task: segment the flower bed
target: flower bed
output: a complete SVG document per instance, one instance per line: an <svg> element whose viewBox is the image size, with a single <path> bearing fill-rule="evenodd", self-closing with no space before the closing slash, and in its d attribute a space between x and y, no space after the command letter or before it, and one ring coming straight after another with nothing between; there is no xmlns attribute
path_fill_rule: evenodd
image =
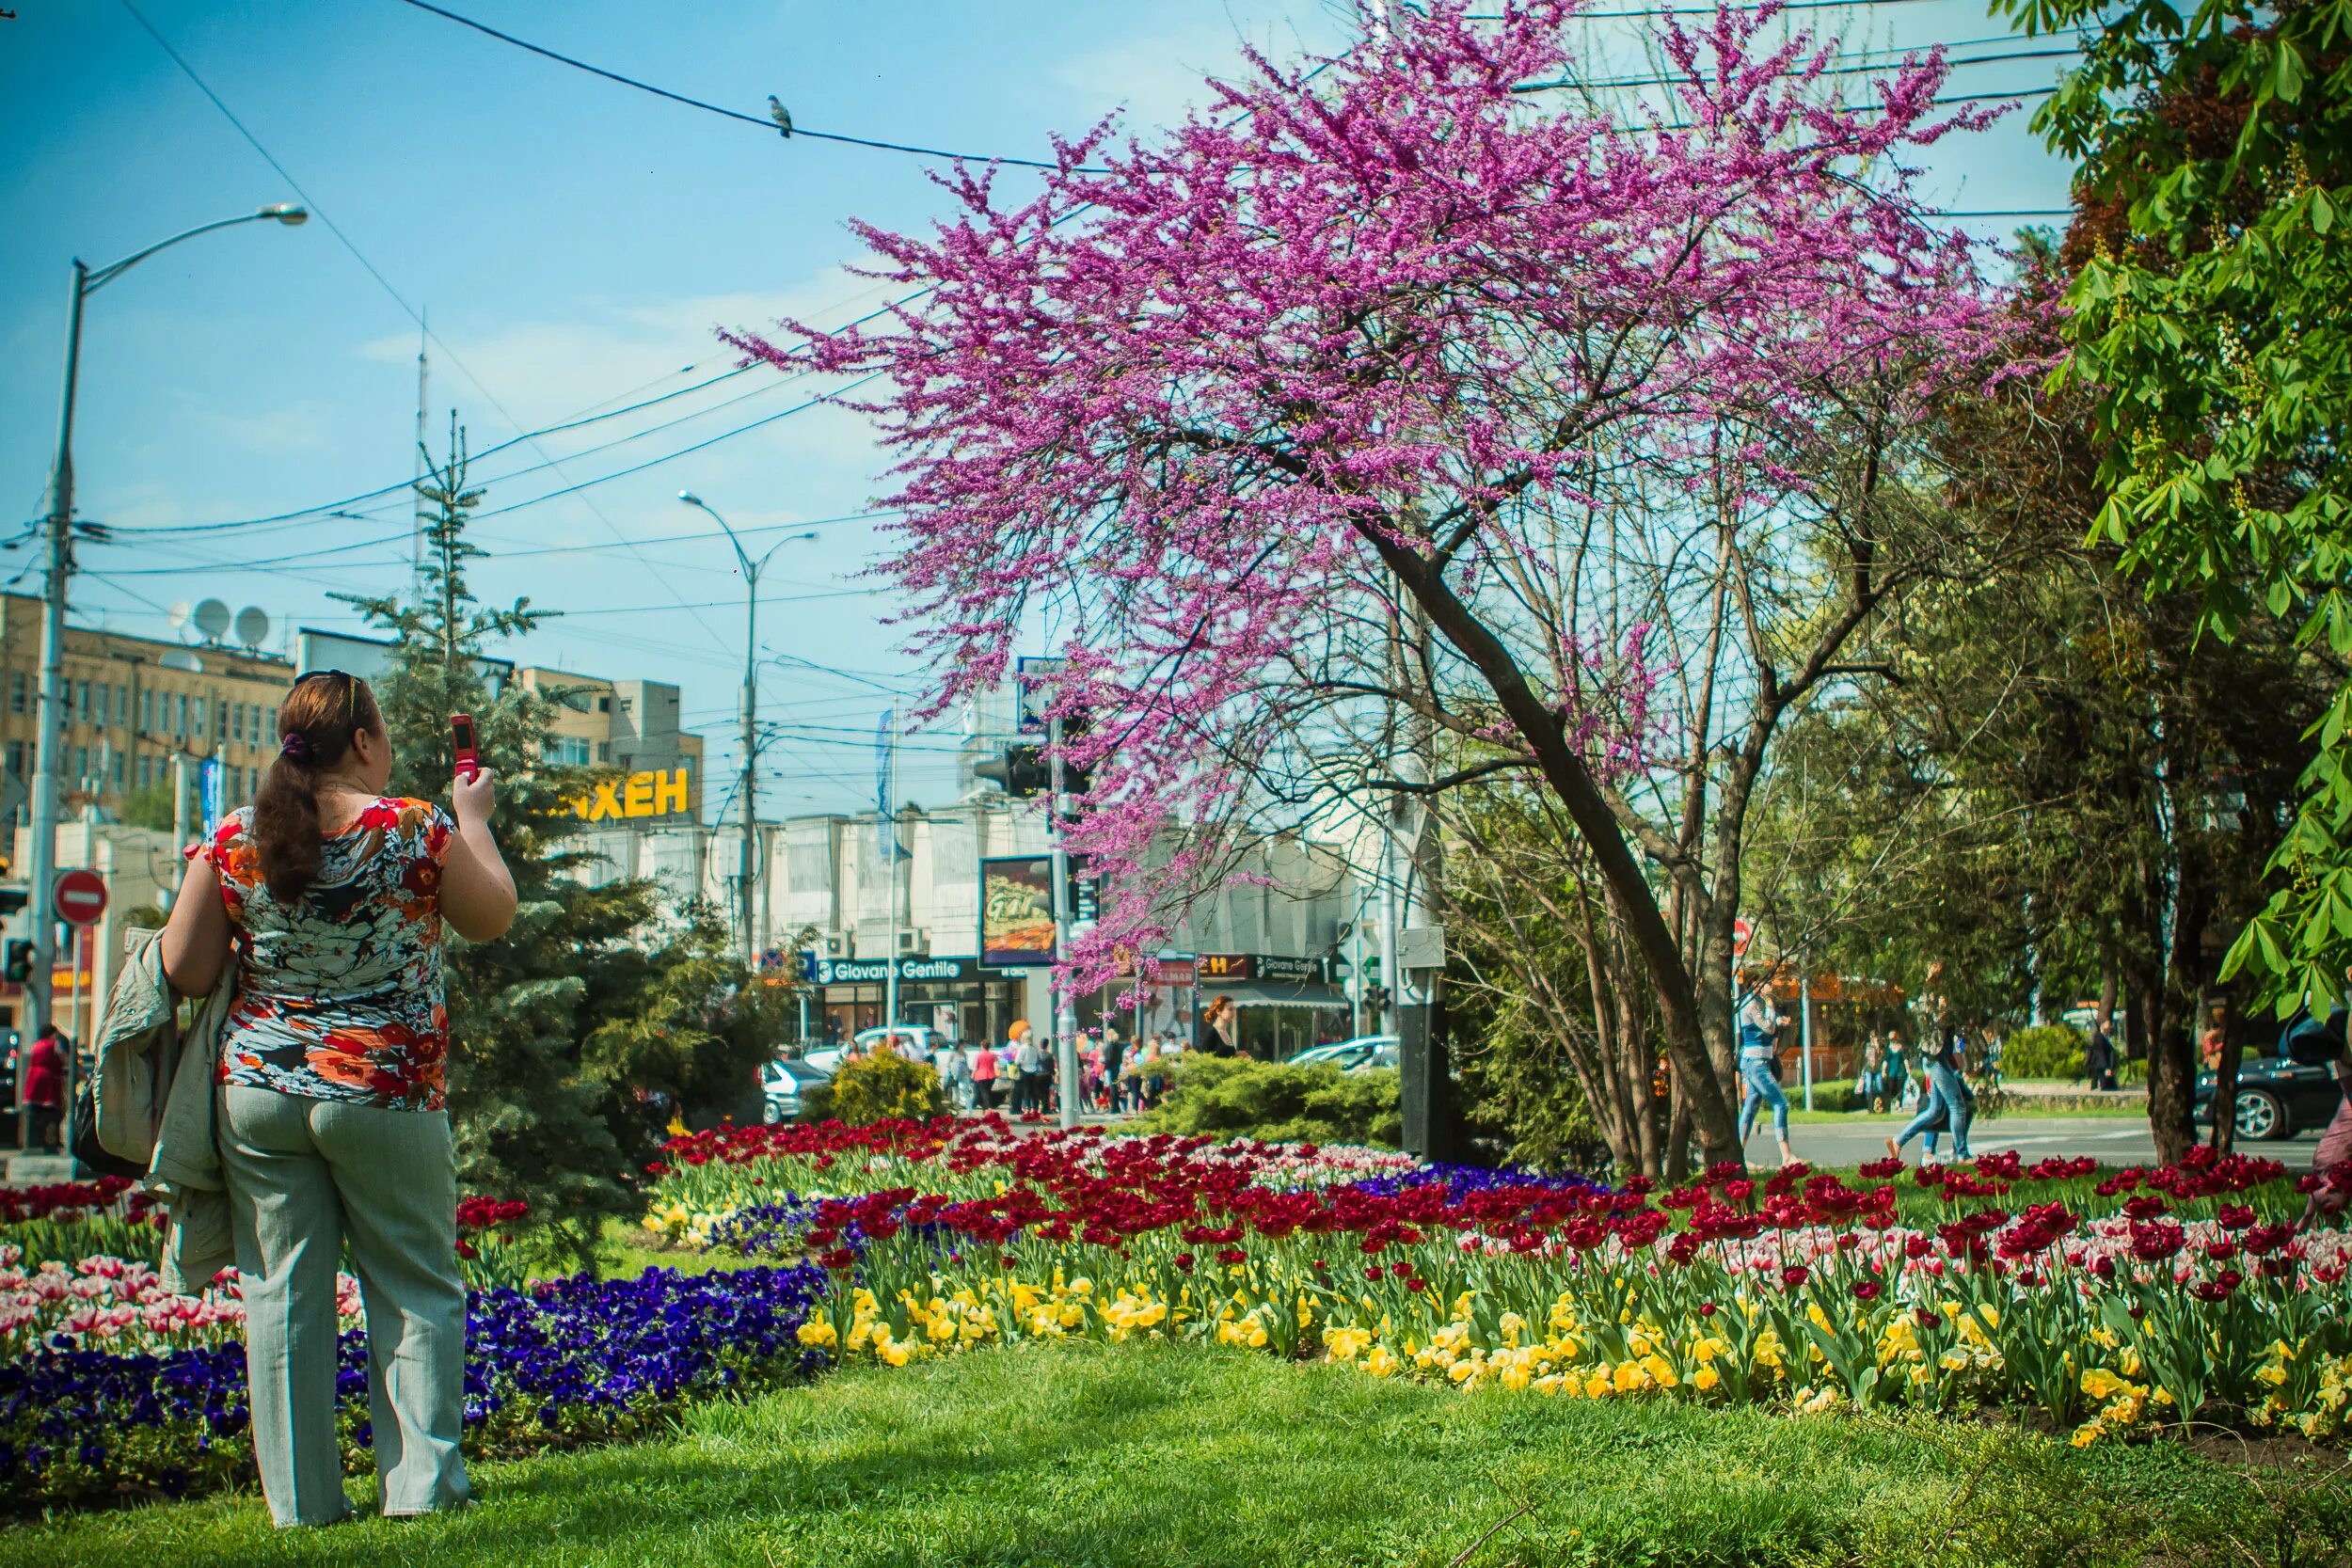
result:
<svg viewBox="0 0 2352 1568"><path fill-rule="evenodd" d="M807 1304L824 1286L821 1270L763 1267L694 1275L656 1269L635 1279L600 1281L582 1276L473 1291L469 1307L466 1401L467 1451L480 1455L508 1455L634 1436L665 1422L683 1403L786 1382L817 1363L797 1337ZM251 1481L245 1357L241 1344L226 1341L127 1354L61 1343L19 1353L0 1363L0 1473L8 1476L8 1507L18 1512L133 1497L186 1496ZM347 1467L366 1466L366 1336L348 1331L342 1337L339 1387Z"/></svg>
<svg viewBox="0 0 2352 1568"><path fill-rule="evenodd" d="M833 1280L824 1305L799 1332L812 1350L893 1365L1018 1338L1185 1337L1396 1374L1596 1399L1646 1392L1699 1400L1783 1402L1802 1410L1898 1404L1950 1411L1997 1403L2036 1408L2079 1441L2197 1416L2326 1438L2343 1433L2352 1391L2352 1323L2343 1288L2352 1251L2342 1230L2293 1233L2303 1190L2277 1163L2200 1151L2180 1166L2102 1174L2093 1162L1996 1157L1904 1178L1894 1162L1864 1167L1860 1185L1794 1166L1759 1184L1726 1167L1673 1193L1483 1174L1359 1169L1350 1156L1077 1133L1009 1138L1000 1130L902 1123L876 1128L730 1129L674 1140L657 1175L657 1212L684 1206L717 1237L745 1204L758 1207L758 1250L815 1257Z"/></svg>

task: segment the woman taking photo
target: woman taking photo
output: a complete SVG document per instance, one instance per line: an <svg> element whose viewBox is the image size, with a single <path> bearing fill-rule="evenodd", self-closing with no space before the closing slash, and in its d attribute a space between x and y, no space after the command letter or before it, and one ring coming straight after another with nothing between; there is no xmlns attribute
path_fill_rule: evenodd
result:
<svg viewBox="0 0 2352 1568"><path fill-rule="evenodd" d="M218 1132L245 1306L253 1441L264 1493L278 1526L326 1524L348 1515L336 1427L338 1259L347 1242L362 1289L369 1345L368 1392L383 1514L401 1517L464 1506L469 1490L460 1453L467 1298L455 1267L455 1177L445 1090L444 924L473 942L503 935L516 910L516 887L489 830L494 781L481 769L453 784L455 817L425 800L385 797L392 764L389 735L370 689L355 676L328 670L297 680L277 715L282 747L250 807L232 813L197 847L164 935L164 967L177 992L206 995L228 969L237 990L221 1044Z"/></svg>

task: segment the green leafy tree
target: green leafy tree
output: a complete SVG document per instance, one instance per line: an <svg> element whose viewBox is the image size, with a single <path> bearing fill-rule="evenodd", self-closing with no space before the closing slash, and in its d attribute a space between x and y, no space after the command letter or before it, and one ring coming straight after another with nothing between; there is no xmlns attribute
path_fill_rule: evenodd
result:
<svg viewBox="0 0 2352 1568"><path fill-rule="evenodd" d="M1994 0L2032 32L2084 26L2084 61L2035 119L2052 147L2080 160L2065 260L2073 266L2067 358L2055 384L2086 388L2094 401L2105 494L2096 527L2152 584L2195 594L2205 634L2234 639L2261 614L2286 620L2303 643L2342 666L2352 657L2352 482L2344 458L2352 420L2352 8L2340 0L2258 7L2248 0L2206 0L2186 15L2162 0L2110 7L2090 0ZM2339 675L2330 703L2309 729L2300 809L2270 858L2272 895L2230 951L2229 971L2251 971L2279 1010L2339 994L2352 942L2352 688Z"/></svg>
<svg viewBox="0 0 2352 1568"><path fill-rule="evenodd" d="M674 1114L692 1122L723 1116L756 1120L756 1071L785 1037L794 991L766 976L748 986L742 966L733 958L731 934L714 906L700 899L687 908L683 926L657 949L625 945L602 957L594 976L587 1007L600 1020L586 1037L581 1068L601 1087L607 1122L631 1170L651 1158Z"/></svg>

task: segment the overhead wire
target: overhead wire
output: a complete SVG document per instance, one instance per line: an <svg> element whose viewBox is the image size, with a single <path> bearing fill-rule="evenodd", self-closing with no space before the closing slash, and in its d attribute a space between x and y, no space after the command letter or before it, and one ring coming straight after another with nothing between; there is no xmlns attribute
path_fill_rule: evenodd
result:
<svg viewBox="0 0 2352 1568"><path fill-rule="evenodd" d="M977 154L814 130L796 124L786 125L773 118L748 114L668 89L590 63L501 31L478 21L422 0L403 0L406 4L540 56L611 81L677 103L749 124L787 140L803 138L907 154L1057 172L1104 173L1104 169L1005 155Z"/></svg>
<svg viewBox="0 0 2352 1568"><path fill-rule="evenodd" d="M279 161L130 0L119 0L120 5L265 162L302 198L310 213L317 217L431 341L440 348L454 366L501 418L519 433L527 429L430 327L423 314L408 301ZM591 499L581 502L617 539L628 545L628 537ZM653 579L683 602L683 596L640 554L639 559ZM697 616L696 623L715 645L722 642L716 630ZM526 436L533 450L548 455L533 437Z"/></svg>

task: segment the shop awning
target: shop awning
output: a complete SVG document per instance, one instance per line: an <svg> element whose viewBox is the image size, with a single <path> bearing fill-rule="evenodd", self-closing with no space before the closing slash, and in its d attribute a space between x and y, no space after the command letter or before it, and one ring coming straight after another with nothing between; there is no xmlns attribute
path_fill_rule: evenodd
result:
<svg viewBox="0 0 2352 1568"><path fill-rule="evenodd" d="M1203 988L1202 1004L1215 997L1229 997L1239 1006L1263 1006L1317 1008L1343 1008L1349 1006L1348 1000L1339 989L1327 986L1287 986L1259 982L1251 982Z"/></svg>

